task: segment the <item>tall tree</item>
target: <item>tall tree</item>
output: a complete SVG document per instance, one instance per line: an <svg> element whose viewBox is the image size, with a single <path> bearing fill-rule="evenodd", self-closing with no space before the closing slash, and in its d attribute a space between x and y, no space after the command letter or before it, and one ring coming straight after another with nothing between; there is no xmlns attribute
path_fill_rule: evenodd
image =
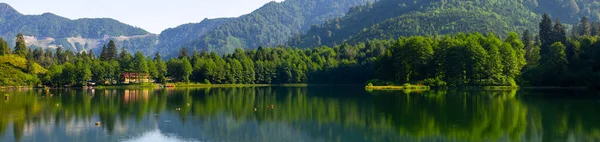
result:
<svg viewBox="0 0 600 142"><path fill-rule="evenodd" d="M533 39L531 34L529 30L525 30L522 36L522 41L524 45L525 54L525 58L527 63L527 65L536 65L539 59L539 53L535 53L535 48Z"/></svg>
<svg viewBox="0 0 600 142"><path fill-rule="evenodd" d="M184 59L180 59L182 60L182 65L181 63L182 68L181 68L183 72L181 73L183 73L182 78L183 76L183 81L186 82L190 82L190 76L192 75L193 69L192 65L191 64L188 59L189 58L182 58Z"/></svg>
<svg viewBox="0 0 600 142"><path fill-rule="evenodd" d="M95 60L96 57L93 51L93 50L90 49L89 51L89 55L90 59Z"/></svg>
<svg viewBox="0 0 600 142"><path fill-rule="evenodd" d="M582 36L590 36L592 32L592 28L589 22L589 21L588 17L583 17L580 21L576 31L578 32L577 35Z"/></svg>
<svg viewBox="0 0 600 142"><path fill-rule="evenodd" d="M118 50L116 46L116 45L113 40L110 40L108 44L108 49L106 55L106 59L109 60L114 60L118 59Z"/></svg>
<svg viewBox="0 0 600 142"><path fill-rule="evenodd" d="M15 51L14 50L15 54L16 54L22 57L26 57L27 52L27 48L23 34L19 33L16 38L16 42Z"/></svg>
<svg viewBox="0 0 600 142"><path fill-rule="evenodd" d="M565 44L566 44L567 37L566 36L566 31L564 25L560 22L561 21L557 18L555 22L554 29L553 28L554 36L554 41L552 42L559 42L564 45Z"/></svg>
<svg viewBox="0 0 600 142"><path fill-rule="evenodd" d="M154 59L156 63L157 73L158 73L157 78L154 78L160 83L166 83L166 77L167 71L168 73L167 67L165 63L162 59L160 53L157 52Z"/></svg>
<svg viewBox="0 0 600 142"><path fill-rule="evenodd" d="M180 59L186 58L189 59L189 55L186 47L182 47L184 48L181 48L180 53L178 57Z"/></svg>
<svg viewBox="0 0 600 142"><path fill-rule="evenodd" d="M133 69L138 75L138 83L142 82L140 80L143 75L141 74L144 74L148 72L148 67L147 62L145 58L145 57L142 52L138 51L135 55L133 59L133 63L134 69Z"/></svg>
<svg viewBox="0 0 600 142"><path fill-rule="evenodd" d="M554 30L550 16L546 13L544 13L543 17L542 15L542 20L539 25L539 38L541 42L541 54L543 55L547 53L547 49L551 44L555 42L554 38Z"/></svg>
<svg viewBox="0 0 600 142"><path fill-rule="evenodd" d="M119 55L119 62L121 69L121 71L125 72L134 71L134 67L132 63L132 58L133 58L131 54L126 51L124 47L123 47L120 54Z"/></svg>
<svg viewBox="0 0 600 142"><path fill-rule="evenodd" d="M32 54L28 54L26 57L27 60L26 65L26 72L30 74L33 74L34 72L34 58Z"/></svg>
<svg viewBox="0 0 600 142"><path fill-rule="evenodd" d="M108 50L106 44L103 45L100 55L99 56L99 57L101 61L108 61L110 60L108 56Z"/></svg>
<svg viewBox="0 0 600 142"><path fill-rule="evenodd" d="M0 56L4 55L9 54L11 53L10 48L8 45L8 44L4 39L0 38Z"/></svg>

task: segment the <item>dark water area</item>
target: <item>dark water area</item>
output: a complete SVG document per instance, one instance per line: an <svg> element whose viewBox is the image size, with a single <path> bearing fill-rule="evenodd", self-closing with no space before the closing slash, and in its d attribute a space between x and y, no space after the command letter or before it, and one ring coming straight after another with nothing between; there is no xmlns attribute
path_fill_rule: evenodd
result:
<svg viewBox="0 0 600 142"><path fill-rule="evenodd" d="M240 88L122 90L80 90L74 89L52 90L0 90L0 94L7 95L8 99L0 100L0 142L23 141L51 141L62 142L79 141L131 141L135 142L168 141L274 141L278 142L309 141L338 141L342 142L365 141L540 141L600 141L600 93L582 90L518 90L496 91L453 90L414 92L398 91L366 91L361 87L244 87Z"/></svg>

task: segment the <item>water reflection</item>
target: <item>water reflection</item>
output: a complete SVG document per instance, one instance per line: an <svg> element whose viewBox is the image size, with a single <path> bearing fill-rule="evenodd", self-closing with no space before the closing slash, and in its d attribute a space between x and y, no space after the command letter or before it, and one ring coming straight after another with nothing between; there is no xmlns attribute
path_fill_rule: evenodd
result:
<svg viewBox="0 0 600 142"><path fill-rule="evenodd" d="M172 90L51 90L0 91L0 94L9 94L9 99L0 102L0 141L191 141L399 141L546 141L550 140L600 141L600 123L596 121L600 104L598 95L589 92L531 91L466 91L456 90L419 92L383 91L366 92L359 87L258 87L251 88L176 89ZM578 94L577 97L563 97L569 94ZM98 121L102 123L98 126L93 124Z"/></svg>

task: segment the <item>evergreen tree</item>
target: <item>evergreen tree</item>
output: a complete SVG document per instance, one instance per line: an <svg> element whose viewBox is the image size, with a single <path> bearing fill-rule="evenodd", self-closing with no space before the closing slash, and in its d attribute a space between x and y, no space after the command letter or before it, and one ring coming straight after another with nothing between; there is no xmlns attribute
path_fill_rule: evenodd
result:
<svg viewBox="0 0 600 142"><path fill-rule="evenodd" d="M64 49L60 46L56 49L55 58L57 60L58 64L64 64L66 61L65 52L64 54L62 50Z"/></svg>
<svg viewBox="0 0 600 142"><path fill-rule="evenodd" d="M186 58L189 59L189 57L188 52L186 47L182 47L184 48L181 48L180 53L178 57L180 59Z"/></svg>
<svg viewBox="0 0 600 142"><path fill-rule="evenodd" d="M561 42L562 45L566 44L567 37L566 36L566 31L563 24L562 24L558 18L557 18L555 22L554 29L553 28L554 35L554 39L553 43L556 42Z"/></svg>
<svg viewBox="0 0 600 142"><path fill-rule="evenodd" d="M93 51L93 50L90 49L89 52L89 57L91 60L95 60L96 56Z"/></svg>
<svg viewBox="0 0 600 142"><path fill-rule="evenodd" d="M118 50L116 46L116 45L113 40L110 40L108 44L108 49L106 53L106 58L107 62L109 60L114 60L118 59L119 55L118 57Z"/></svg>
<svg viewBox="0 0 600 142"><path fill-rule="evenodd" d="M135 71L132 61L133 59L132 55L127 52L123 46L121 52L118 57L120 66L122 72L126 72Z"/></svg>
<svg viewBox="0 0 600 142"><path fill-rule="evenodd" d="M154 78L160 83L166 83L166 79L167 71L168 73L167 67L165 63L162 59L160 53L157 52L155 55L155 59L157 72L158 73L157 78Z"/></svg>
<svg viewBox="0 0 600 142"><path fill-rule="evenodd" d="M590 36L592 33L592 28L587 17L583 17L580 21L579 26L578 24L577 30L573 30L578 32L577 35L582 36Z"/></svg>
<svg viewBox="0 0 600 142"><path fill-rule="evenodd" d="M10 47L8 47L8 45L6 41L4 39L0 38L0 56L8 54L10 54Z"/></svg>
<svg viewBox="0 0 600 142"><path fill-rule="evenodd" d="M522 41L524 45L525 54L525 58L527 63L527 65L533 65L537 64L537 60L540 58L534 52L535 48L533 39L531 34L529 30L525 30L522 36Z"/></svg>
<svg viewBox="0 0 600 142"><path fill-rule="evenodd" d="M15 54L16 54L22 57L26 57L27 52L27 48L23 34L19 33L17 36L16 41L15 52L14 50Z"/></svg>
<svg viewBox="0 0 600 142"><path fill-rule="evenodd" d="M33 74L35 69L34 68L34 58L32 54L28 54L26 57L27 61L26 66L26 72L30 74Z"/></svg>
<svg viewBox="0 0 600 142"><path fill-rule="evenodd" d="M102 50L99 57L101 61L109 61L110 59L109 55L108 54L108 49L105 43L102 48Z"/></svg>
<svg viewBox="0 0 600 142"><path fill-rule="evenodd" d="M541 54L543 55L547 53L547 49L551 44L555 42L555 41L553 37L555 36L551 18L550 17L548 14L544 13L543 17L542 15L542 20L539 25L539 33L538 35L541 42Z"/></svg>

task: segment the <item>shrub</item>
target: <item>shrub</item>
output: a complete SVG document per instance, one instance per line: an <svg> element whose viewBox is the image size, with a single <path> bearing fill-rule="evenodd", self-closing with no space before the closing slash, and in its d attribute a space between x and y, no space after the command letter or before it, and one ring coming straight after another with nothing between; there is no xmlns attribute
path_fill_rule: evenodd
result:
<svg viewBox="0 0 600 142"><path fill-rule="evenodd" d="M438 78L429 78L422 81L423 86L424 85L432 87L443 87L447 86L447 83L444 81Z"/></svg>

